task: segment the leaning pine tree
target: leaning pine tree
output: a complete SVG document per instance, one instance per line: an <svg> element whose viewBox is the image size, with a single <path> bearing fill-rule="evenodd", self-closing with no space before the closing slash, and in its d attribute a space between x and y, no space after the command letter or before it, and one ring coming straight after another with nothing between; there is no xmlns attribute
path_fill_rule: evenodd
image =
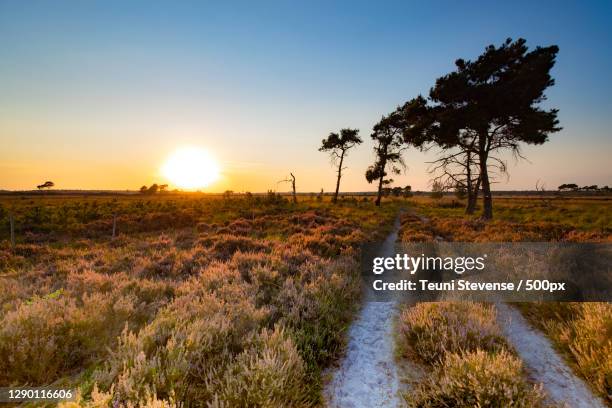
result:
<svg viewBox="0 0 612 408"><path fill-rule="evenodd" d="M322 144L318 151L329 152L333 163L337 166L337 175L335 193L333 197L333 203L337 202L342 174L342 170L347 169L343 166L348 150L357 145L362 143L362 139L358 136L359 130L355 129L345 128L346 129L341 129L340 134L331 132L327 138L322 140Z"/></svg>
<svg viewBox="0 0 612 408"><path fill-rule="evenodd" d="M366 179L369 183L376 181L378 185L377 190L376 206L380 206L384 186L390 184L393 180L387 177L389 168L393 174L400 174L405 165L402 158L402 152L406 147L404 144L402 136L403 124L403 116L396 111L382 118L374 127L371 137L376 143L374 150L375 154L375 163L368 168L365 175Z"/></svg>
<svg viewBox="0 0 612 408"><path fill-rule="evenodd" d="M560 130L556 109L545 110L539 104L546 99L544 91L555 83L549 72L554 65L558 46L538 47L529 52L525 39L514 41L507 39L500 47L488 46L483 54L474 61L460 59L455 62L457 70L438 79L430 92L432 125L426 131L429 139L444 148L463 147L469 146L468 150L477 160L483 199L483 219L492 219L493 212L489 170L494 153L509 150L517 157L521 157L520 143L542 144L548 140L548 135Z"/></svg>

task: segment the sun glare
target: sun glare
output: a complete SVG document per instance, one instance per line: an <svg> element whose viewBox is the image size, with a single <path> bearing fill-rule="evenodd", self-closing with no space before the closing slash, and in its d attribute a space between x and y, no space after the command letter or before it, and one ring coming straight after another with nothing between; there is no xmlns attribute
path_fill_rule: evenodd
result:
<svg viewBox="0 0 612 408"><path fill-rule="evenodd" d="M194 189L206 187L215 181L219 178L219 168L215 160L209 153L202 149L193 147L183 147L175 151L166 161L161 170L163 175L172 183L178 187L188 189Z"/></svg>

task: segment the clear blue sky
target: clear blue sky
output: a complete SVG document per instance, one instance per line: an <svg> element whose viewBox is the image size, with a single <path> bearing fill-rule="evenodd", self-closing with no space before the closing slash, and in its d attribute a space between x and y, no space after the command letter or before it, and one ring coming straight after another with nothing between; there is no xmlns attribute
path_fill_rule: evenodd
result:
<svg viewBox="0 0 612 408"><path fill-rule="evenodd" d="M334 180L328 158L316 149L328 132L347 126L360 128L366 143L350 155L344 190L372 190L362 175L372 160L370 130L379 117L418 93L426 94L436 78L452 70L455 58L476 58L489 43L500 44L506 37L525 37L530 46L558 44L560 51L553 74L558 84L549 90L547 105L559 108L562 132L552 135L549 144L525 149L530 161L510 165L511 179L495 188L532 188L540 178L550 189L565 181L581 184L612 184L610 129L612 125L612 23L612 3L608 2L404 2L248 2L223 5L219 2L87 1L0 1L0 144L3 150L0 165L0 188L29 188L36 182L52 179L63 188L133 188L159 180L159 167L170 150L185 144L205 147L220 160L224 176L211 190L264 190L277 187L276 182L291 170L298 176L298 189L305 191L332 190ZM405 156L409 169L397 182L427 189L426 162L435 156L412 151Z"/></svg>

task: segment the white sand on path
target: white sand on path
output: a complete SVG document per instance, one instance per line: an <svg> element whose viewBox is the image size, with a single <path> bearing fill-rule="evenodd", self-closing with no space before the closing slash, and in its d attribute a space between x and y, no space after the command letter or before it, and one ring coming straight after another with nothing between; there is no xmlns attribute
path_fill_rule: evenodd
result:
<svg viewBox="0 0 612 408"><path fill-rule="evenodd" d="M593 394L581 378L577 377L554 349L551 343L542 333L531 327L518 310L504 303L496 303L498 321L511 345L513 346L524 363L533 381L537 383L542 383L544 390L552 401L573 408L605 408L603 401Z"/></svg>
<svg viewBox="0 0 612 408"><path fill-rule="evenodd" d="M332 380L325 389L325 394L329 407L352 408L396 407L400 405L398 371L394 360L393 321L397 311L396 302L368 302L363 307L358 317L349 330L349 339L347 353L340 366L335 372Z"/></svg>
<svg viewBox="0 0 612 408"><path fill-rule="evenodd" d="M397 407L405 405L401 396L400 370L396 363L394 353L394 323L398 313L398 302L391 302L365 302L348 333L348 346L344 357L339 366L333 370L331 381L325 385L324 395L329 407L338 408L364 408ZM518 310L503 303L496 304L498 321L510 343L523 361L532 381L541 383L551 402L574 408L605 408L603 401L594 394L581 379L577 377L554 349L549 340L541 333L530 326ZM378 256L392 256L399 227L399 216L393 230L381 247Z"/></svg>
<svg viewBox="0 0 612 408"><path fill-rule="evenodd" d="M340 408L363 408L396 407L401 405L399 374L394 355L394 322L398 312L397 302L365 302L348 332L348 347L345 355L338 368L334 371L332 379L325 387L324 394L329 407ZM379 251L379 256L392 256L395 252L395 244L400 225L398 217L391 232L384 242Z"/></svg>

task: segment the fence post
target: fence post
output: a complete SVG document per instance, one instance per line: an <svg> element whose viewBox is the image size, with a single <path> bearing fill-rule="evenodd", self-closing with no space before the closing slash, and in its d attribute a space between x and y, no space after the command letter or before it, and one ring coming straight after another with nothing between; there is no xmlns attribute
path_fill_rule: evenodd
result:
<svg viewBox="0 0 612 408"><path fill-rule="evenodd" d="M115 239L116 235L116 228L117 214L113 214L113 220L112 235L112 239Z"/></svg>
<svg viewBox="0 0 612 408"><path fill-rule="evenodd" d="M9 216L10 228L10 234L11 246L13 250L15 247L15 239L14 222L14 218L13 214L10 214Z"/></svg>

